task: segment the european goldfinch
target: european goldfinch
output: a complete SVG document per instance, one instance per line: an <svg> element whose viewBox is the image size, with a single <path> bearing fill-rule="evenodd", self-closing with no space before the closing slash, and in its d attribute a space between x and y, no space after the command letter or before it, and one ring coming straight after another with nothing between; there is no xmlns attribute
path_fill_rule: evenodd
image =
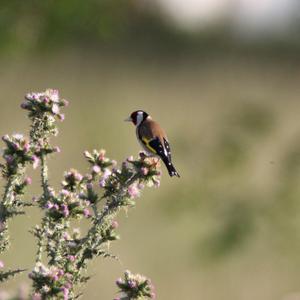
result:
<svg viewBox="0 0 300 300"><path fill-rule="evenodd" d="M125 120L133 123L136 127L136 135L139 142L142 147L146 152L150 156L155 156L162 159L171 177L174 176L180 177L178 173L172 163L171 158L171 152L169 143L166 135L164 131L157 122L156 122L145 112L141 110L133 112L130 117Z"/></svg>

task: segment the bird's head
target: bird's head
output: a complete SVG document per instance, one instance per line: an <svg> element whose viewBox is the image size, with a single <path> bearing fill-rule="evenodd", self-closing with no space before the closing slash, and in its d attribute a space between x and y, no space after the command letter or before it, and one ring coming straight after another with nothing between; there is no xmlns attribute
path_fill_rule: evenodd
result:
<svg viewBox="0 0 300 300"><path fill-rule="evenodd" d="M134 111L127 119L124 120L127 121L132 122L133 124L137 126L141 124L144 120L148 118L149 116L146 112L141 110L136 110L138 111Z"/></svg>

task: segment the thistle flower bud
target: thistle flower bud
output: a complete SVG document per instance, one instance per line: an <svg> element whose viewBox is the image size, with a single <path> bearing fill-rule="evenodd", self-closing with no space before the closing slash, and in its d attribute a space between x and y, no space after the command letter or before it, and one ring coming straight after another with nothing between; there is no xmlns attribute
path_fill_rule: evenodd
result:
<svg viewBox="0 0 300 300"><path fill-rule="evenodd" d="M111 227L113 229L117 229L119 226L118 222L115 220L113 222L112 220Z"/></svg>
<svg viewBox="0 0 300 300"><path fill-rule="evenodd" d="M68 217L70 213L68 206L66 204L62 204L61 207L62 212L64 216L64 217Z"/></svg>
<svg viewBox="0 0 300 300"><path fill-rule="evenodd" d="M14 160L13 156L11 155L4 155L4 159L5 159L8 165L9 165L13 164Z"/></svg>
<svg viewBox="0 0 300 300"><path fill-rule="evenodd" d="M98 165L94 165L92 168L92 172L95 174L99 174L101 171L100 167Z"/></svg>
<svg viewBox="0 0 300 300"><path fill-rule="evenodd" d="M34 154L31 158L31 159L33 163L33 169L36 169L39 165L40 161L38 157L35 155Z"/></svg>
<svg viewBox="0 0 300 300"><path fill-rule="evenodd" d="M70 262L74 262L76 258L75 257L74 255L70 255L69 254L68 259Z"/></svg>
<svg viewBox="0 0 300 300"><path fill-rule="evenodd" d="M24 181L24 184L27 185L31 185L32 183L32 179L30 177L26 177Z"/></svg>
<svg viewBox="0 0 300 300"><path fill-rule="evenodd" d="M49 201L48 200L45 206L46 209L50 209L53 208L54 204Z"/></svg>
<svg viewBox="0 0 300 300"><path fill-rule="evenodd" d="M87 218L91 216L91 214L88 208L85 208L83 211L83 215Z"/></svg>
<svg viewBox="0 0 300 300"><path fill-rule="evenodd" d="M93 188L93 183L89 182L89 184L88 182L86 186L88 190L92 190Z"/></svg>
<svg viewBox="0 0 300 300"><path fill-rule="evenodd" d="M130 271L126 271L124 274L125 279L123 281L120 277L116 282L116 284L120 290L121 293L123 298L130 299L153 299L155 298L154 287L151 283L151 281L145 277L139 274L134 275Z"/></svg>
<svg viewBox="0 0 300 300"><path fill-rule="evenodd" d="M66 107L69 106L69 101L65 99L62 99L61 101L62 105Z"/></svg>
<svg viewBox="0 0 300 300"><path fill-rule="evenodd" d="M69 298L69 289L65 287L63 287L62 290L64 298L64 300L68 300Z"/></svg>
<svg viewBox="0 0 300 300"><path fill-rule="evenodd" d="M53 148L53 151L57 153L60 153L61 151L60 147L57 146Z"/></svg>
<svg viewBox="0 0 300 300"><path fill-rule="evenodd" d="M30 107L30 103L26 101L25 101L21 103L20 107L23 109L29 109Z"/></svg>
<svg viewBox="0 0 300 300"><path fill-rule="evenodd" d="M133 184L129 186L128 189L128 193L131 198L135 198L140 196L140 190L138 188L136 184Z"/></svg>
<svg viewBox="0 0 300 300"><path fill-rule="evenodd" d="M57 116L60 121L63 122L65 119L65 115L63 114L58 114Z"/></svg>
<svg viewBox="0 0 300 300"><path fill-rule="evenodd" d="M59 106L57 104L53 104L52 109L53 114L58 115L60 111Z"/></svg>
<svg viewBox="0 0 300 300"><path fill-rule="evenodd" d="M133 162L134 160L133 156L129 156L126 160L129 162Z"/></svg>
<svg viewBox="0 0 300 300"><path fill-rule="evenodd" d="M145 176L149 173L149 169L145 167L142 167L141 169L141 173Z"/></svg>
<svg viewBox="0 0 300 300"><path fill-rule="evenodd" d="M34 293L32 297L32 300L42 300L42 297L40 293Z"/></svg>

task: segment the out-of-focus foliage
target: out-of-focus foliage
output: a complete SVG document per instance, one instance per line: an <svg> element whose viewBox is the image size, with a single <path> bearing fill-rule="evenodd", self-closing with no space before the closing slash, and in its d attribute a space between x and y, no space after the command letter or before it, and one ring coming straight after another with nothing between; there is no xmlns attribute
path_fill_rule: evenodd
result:
<svg viewBox="0 0 300 300"><path fill-rule="evenodd" d="M84 1L76 0L64 0L58 1L54 0L36 1L38 0L21 1L14 0L10 1L2 1L0 9L0 49L9 50L33 50L37 49L44 50L50 48L60 48L67 45L74 45L85 47L92 47L99 44L104 45L108 43L113 44L123 45L125 49L129 45L122 44L131 41L136 43L136 40L143 39L144 41L151 40L151 44L154 40L172 40L172 37L177 35L167 25L162 22L160 17L148 10L141 10L135 1L88 0Z"/></svg>
<svg viewBox="0 0 300 300"><path fill-rule="evenodd" d="M42 1L34 0L23 1L13 0L3 0L0 7L0 52L11 53L30 53L34 51L44 52L48 50L59 49L71 46L82 48L120 49L130 51L140 49L147 52L157 50L163 53L173 54L183 49L189 52L208 51L221 51L225 48L229 50L233 47L242 51L249 47L249 44L233 34L230 22L224 19L224 23L197 31L189 32L182 30L168 19L164 15L155 3L148 3L144 1L133 0L129 1L123 0L114 1L110 0L88 0L84 1L76 0L46 0ZM286 50L294 52L300 45L300 40L297 33L281 40L270 37L250 43L252 50L279 52ZM297 23L293 32L297 32Z"/></svg>

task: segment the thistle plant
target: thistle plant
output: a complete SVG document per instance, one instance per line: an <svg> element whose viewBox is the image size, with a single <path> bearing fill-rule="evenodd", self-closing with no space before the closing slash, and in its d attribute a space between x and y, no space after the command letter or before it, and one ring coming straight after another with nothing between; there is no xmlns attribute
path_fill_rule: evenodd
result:
<svg viewBox="0 0 300 300"><path fill-rule="evenodd" d="M79 297L85 283L89 280L88 269L89 262L98 257L118 258L109 251L109 244L119 239L117 231L118 223L116 219L119 212L123 209L127 210L135 205L135 201L145 186L159 186L160 180L160 173L156 160L140 153L138 158L129 157L118 167L116 162L107 157L105 150L84 151L84 156L88 165L87 171L83 174L73 168L65 172L62 179L60 189L56 190L49 182L47 156L60 152L60 148L51 145L50 137L58 135L57 121L64 121L64 115L60 111L68 105L68 101L60 98L58 91L49 89L42 93L31 93L27 95L21 107L28 112L28 116L31 122L29 139L20 134L2 137L5 145L3 152L4 164L1 165L5 187L0 207L0 253L9 248L8 219L24 212L23 208L27 206L38 205L42 212L42 218L40 224L35 225L31 231L37 240L36 263L28 275L32 282L32 291L29 299L74 299ZM140 275L133 275L127 270L124 281L117 281L120 290L122 299L145 299L154 298L153 288L149 280ZM36 168L40 165L41 193L35 196L33 201L24 201L23 197L27 186L31 183L31 179L26 176L26 169L29 164ZM89 226L86 233L82 234L79 228L74 228L73 220L88 219ZM4 280L23 270L14 270L2 271L4 263L0 261L0 280Z"/></svg>
<svg viewBox="0 0 300 300"><path fill-rule="evenodd" d="M120 278L116 281L116 284L120 290L119 289L120 295L121 296L114 299L115 300L119 300L148 299L146 298L154 299L155 297L154 287L149 279L139 274L132 274L128 269L124 274L124 279Z"/></svg>

